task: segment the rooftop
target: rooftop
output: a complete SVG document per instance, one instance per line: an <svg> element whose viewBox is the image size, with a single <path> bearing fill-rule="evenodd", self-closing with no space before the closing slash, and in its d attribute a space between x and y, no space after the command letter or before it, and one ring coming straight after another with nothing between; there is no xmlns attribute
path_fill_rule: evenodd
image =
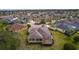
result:
<svg viewBox="0 0 79 59"><path fill-rule="evenodd" d="M27 28L25 25L21 24L17 24L19 23L11 25L8 26L8 30L12 32L17 32L22 29Z"/></svg>
<svg viewBox="0 0 79 59"><path fill-rule="evenodd" d="M42 39L42 44L51 44L52 40L51 42L52 37L46 25L32 25L29 30L29 35L28 40L29 38L34 39L38 39L38 38ZM32 36L32 34L33 34L33 35ZM30 37L30 35L31 35L31 36Z"/></svg>

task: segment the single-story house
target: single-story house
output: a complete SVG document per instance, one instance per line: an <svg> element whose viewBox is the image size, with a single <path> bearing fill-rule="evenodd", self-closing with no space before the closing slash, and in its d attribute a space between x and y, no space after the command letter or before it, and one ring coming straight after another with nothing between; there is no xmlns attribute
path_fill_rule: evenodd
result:
<svg viewBox="0 0 79 59"><path fill-rule="evenodd" d="M42 43L44 45L51 45L52 44L52 40L53 38L48 29L46 25L33 25L29 28L28 33L29 31L28 42L31 43Z"/></svg>
<svg viewBox="0 0 79 59"><path fill-rule="evenodd" d="M7 16L3 18L3 21L7 23L8 24L10 24L21 23L19 24L23 23L23 20L22 20L17 17L13 18L12 16Z"/></svg>
<svg viewBox="0 0 79 59"><path fill-rule="evenodd" d="M79 19L76 19L71 21L72 25L76 27L76 31L77 29L79 32Z"/></svg>
<svg viewBox="0 0 79 59"><path fill-rule="evenodd" d="M61 31L63 33L70 34L68 35L75 33L76 31L76 26L72 25L70 22L66 21L58 21L58 22L54 24L54 27L58 28L55 30Z"/></svg>
<svg viewBox="0 0 79 59"><path fill-rule="evenodd" d="M13 21L10 21L14 18L11 16L3 16L3 18L2 18L4 22L7 22L5 23L9 24Z"/></svg>
<svg viewBox="0 0 79 59"><path fill-rule="evenodd" d="M7 28L8 31L13 32L18 32L22 30L24 30L28 27L25 25L21 24L17 23L17 24L8 25Z"/></svg>

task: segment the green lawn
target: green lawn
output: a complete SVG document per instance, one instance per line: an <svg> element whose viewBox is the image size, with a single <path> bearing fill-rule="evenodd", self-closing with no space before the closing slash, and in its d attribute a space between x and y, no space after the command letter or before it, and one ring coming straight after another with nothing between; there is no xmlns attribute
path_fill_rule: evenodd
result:
<svg viewBox="0 0 79 59"><path fill-rule="evenodd" d="M69 37L62 33L58 32L58 31L52 31L50 30L51 33L53 37L54 43L52 46L44 46L40 44L29 44L27 43L27 38L28 36L26 35L26 39L25 39L25 42L23 44L25 43L25 45L24 48L20 47L21 49L27 49L27 50L62 50L63 49L63 45L68 42L68 43L71 43L75 45L77 47L77 49L79 49L79 44L76 45L73 43L73 38L74 36L79 35L79 33L77 33ZM24 34L25 35L25 34ZM23 37L23 36L22 37ZM23 39L22 40L23 40ZM22 44L22 43L21 44Z"/></svg>
<svg viewBox="0 0 79 59"><path fill-rule="evenodd" d="M31 49L36 50L61 50L63 47L64 43L65 43L68 41L66 40L67 36L57 31L49 31L51 32L54 39L52 40L54 40L54 44L51 46L44 46L40 44L29 44L27 43L27 39L24 41L26 41L25 44L26 45L25 48L21 47L19 48L24 49L33 50ZM26 39L28 37L26 34ZM22 39L23 41L25 40L23 39ZM25 35L25 34L24 33L24 35ZM21 37L21 36L20 35L20 37ZM23 36L22 35L22 37L23 37ZM22 44L22 43L21 42L21 44ZM23 44L24 44L24 43L23 42Z"/></svg>
<svg viewBox="0 0 79 59"><path fill-rule="evenodd" d="M64 44L66 43L70 43L76 46L76 47L79 51L79 42L78 44L74 44L73 38L76 36L79 36L79 32L75 33L75 34L70 36L66 36L66 35L57 31L49 31L51 32L53 37L54 37L54 43L55 41L54 45L51 45L53 46L49 49L60 50L62 49Z"/></svg>
<svg viewBox="0 0 79 59"><path fill-rule="evenodd" d="M54 42L54 45L50 46L52 47L48 49L50 49L59 50L63 48L64 43L65 43L68 41L66 40L67 36L57 31L50 31L52 34Z"/></svg>
<svg viewBox="0 0 79 59"><path fill-rule="evenodd" d="M17 34L19 35L15 34L16 38L18 35L18 40L19 38L18 43L20 39L20 46L16 48L19 50L62 50L65 43L70 43L74 45L76 45L74 46L78 49L76 50L79 50L79 42L78 44L74 44L73 39L75 36L79 36L79 32L78 32L75 34L70 36L66 36L66 35L57 31L54 31L50 30L50 34L51 33L53 37L54 43L52 46L44 46L38 43L39 44L28 44L27 42L28 38L27 40L28 37L27 32L29 30L24 30L26 31L22 31ZM6 26L6 24L4 24L4 26L2 21L0 21L0 32L5 31L4 29ZM6 33L4 34L8 34L10 33ZM6 38L7 40L9 39L7 38ZM12 35L13 37L13 34ZM17 36L16 37L16 35L17 35ZM15 39L15 41L16 41L16 40ZM14 41L14 43L15 43L15 42Z"/></svg>
<svg viewBox="0 0 79 59"><path fill-rule="evenodd" d="M73 35L71 37L72 41L71 39L73 45L74 44L76 47L78 51L79 49L79 43L75 44L73 43L73 39L75 36L79 36L79 32L78 32Z"/></svg>

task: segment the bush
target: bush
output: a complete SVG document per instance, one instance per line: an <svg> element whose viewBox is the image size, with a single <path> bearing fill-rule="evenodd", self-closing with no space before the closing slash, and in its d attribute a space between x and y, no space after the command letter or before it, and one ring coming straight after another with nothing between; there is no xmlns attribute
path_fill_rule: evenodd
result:
<svg viewBox="0 0 79 59"><path fill-rule="evenodd" d="M76 33L76 31L74 30L69 30L71 31L67 31L64 33L68 36L70 36Z"/></svg>
<svg viewBox="0 0 79 59"><path fill-rule="evenodd" d="M79 42L79 36L75 36L74 38L74 42Z"/></svg>
<svg viewBox="0 0 79 59"><path fill-rule="evenodd" d="M32 26L29 24L27 24L27 27L30 28Z"/></svg>
<svg viewBox="0 0 79 59"><path fill-rule="evenodd" d="M45 20L46 19L42 19L40 23L41 24L45 24L46 23Z"/></svg>
<svg viewBox="0 0 79 59"><path fill-rule="evenodd" d="M66 50L76 50L76 48L73 44L67 43L65 44L64 45L63 49Z"/></svg>

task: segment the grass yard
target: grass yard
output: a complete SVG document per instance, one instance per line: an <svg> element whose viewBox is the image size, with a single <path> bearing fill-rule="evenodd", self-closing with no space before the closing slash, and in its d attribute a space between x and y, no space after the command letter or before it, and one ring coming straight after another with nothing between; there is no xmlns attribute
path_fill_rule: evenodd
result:
<svg viewBox="0 0 79 59"><path fill-rule="evenodd" d="M76 43L73 43L73 39L75 36L79 36L79 32L78 32L73 35L71 37L72 41L71 39L72 43L73 45L74 44L78 51L79 49L79 43L75 44Z"/></svg>
<svg viewBox="0 0 79 59"><path fill-rule="evenodd" d="M75 46L79 51L79 42L78 44L74 44L73 39L77 34L78 37L79 33L78 31L76 34L75 34L71 36L68 36L64 34L57 31L54 31L50 30L50 34L51 33L53 37L54 43L52 46L44 46L38 43L39 44L31 44L33 43L30 44L26 41L28 40L27 37L28 39L27 31L29 30L25 30L23 31L22 31L18 33L18 37L20 40L20 48L19 46L18 50L63 50L63 47L65 43L70 43L74 45L75 45Z"/></svg>
<svg viewBox="0 0 79 59"><path fill-rule="evenodd" d="M27 31L28 31L28 29L18 32L18 35L17 34L15 34L16 37L18 37L19 40L20 40L20 46L19 47L17 47L18 50L62 50L65 43L71 43L71 44L75 45L76 49L79 50L79 43L75 44L73 38L76 36L79 36L79 32L75 33L74 35L71 35L71 36L67 36L64 34L57 31L52 31L52 30L49 30L53 37L54 43L52 46L44 46L38 43L38 44L30 44L27 42L28 39L27 39L28 38ZM6 26L6 24L3 23L2 21L0 21L0 31L3 31ZM3 24L4 24L4 25ZM16 35L17 35L17 36Z"/></svg>
<svg viewBox="0 0 79 59"><path fill-rule="evenodd" d="M27 34L27 30L23 30L25 31L22 31L18 33L18 37L20 40L20 47L17 49L22 50L32 50L33 49L34 50L39 49L37 50L41 49L41 45L39 44L29 44L27 41L28 35Z"/></svg>
<svg viewBox="0 0 79 59"><path fill-rule="evenodd" d="M62 50L63 49L63 45L66 43L70 43L74 45L75 45L76 49L79 50L79 43L75 44L73 39L75 36L79 36L79 32L75 33L75 34L70 36L66 36L65 34L55 31L50 31L52 34L54 38L54 43L55 41L54 45L52 45L51 49L58 50Z"/></svg>
<svg viewBox="0 0 79 59"><path fill-rule="evenodd" d="M52 31L50 30L51 33L51 32L54 39L53 40L54 40L54 44L52 46L44 46L38 43L38 44L29 44L29 43L27 43L27 37L28 37L27 35L25 36L25 34L22 34L25 33L24 31L21 33L22 35L20 35L21 42L20 43L21 43L20 49L24 49L24 50L27 49L27 50L61 50L63 48L63 45L68 41L66 40L67 36L57 31ZM25 37L25 38L22 37ZM26 38L26 39L25 38Z"/></svg>
<svg viewBox="0 0 79 59"><path fill-rule="evenodd" d="M67 42L66 38L69 38L67 36L62 33L61 33L57 31L49 31L51 32L54 39L53 38L54 42L54 45L50 46L52 47L48 49L57 50L61 50L62 49L64 44Z"/></svg>

